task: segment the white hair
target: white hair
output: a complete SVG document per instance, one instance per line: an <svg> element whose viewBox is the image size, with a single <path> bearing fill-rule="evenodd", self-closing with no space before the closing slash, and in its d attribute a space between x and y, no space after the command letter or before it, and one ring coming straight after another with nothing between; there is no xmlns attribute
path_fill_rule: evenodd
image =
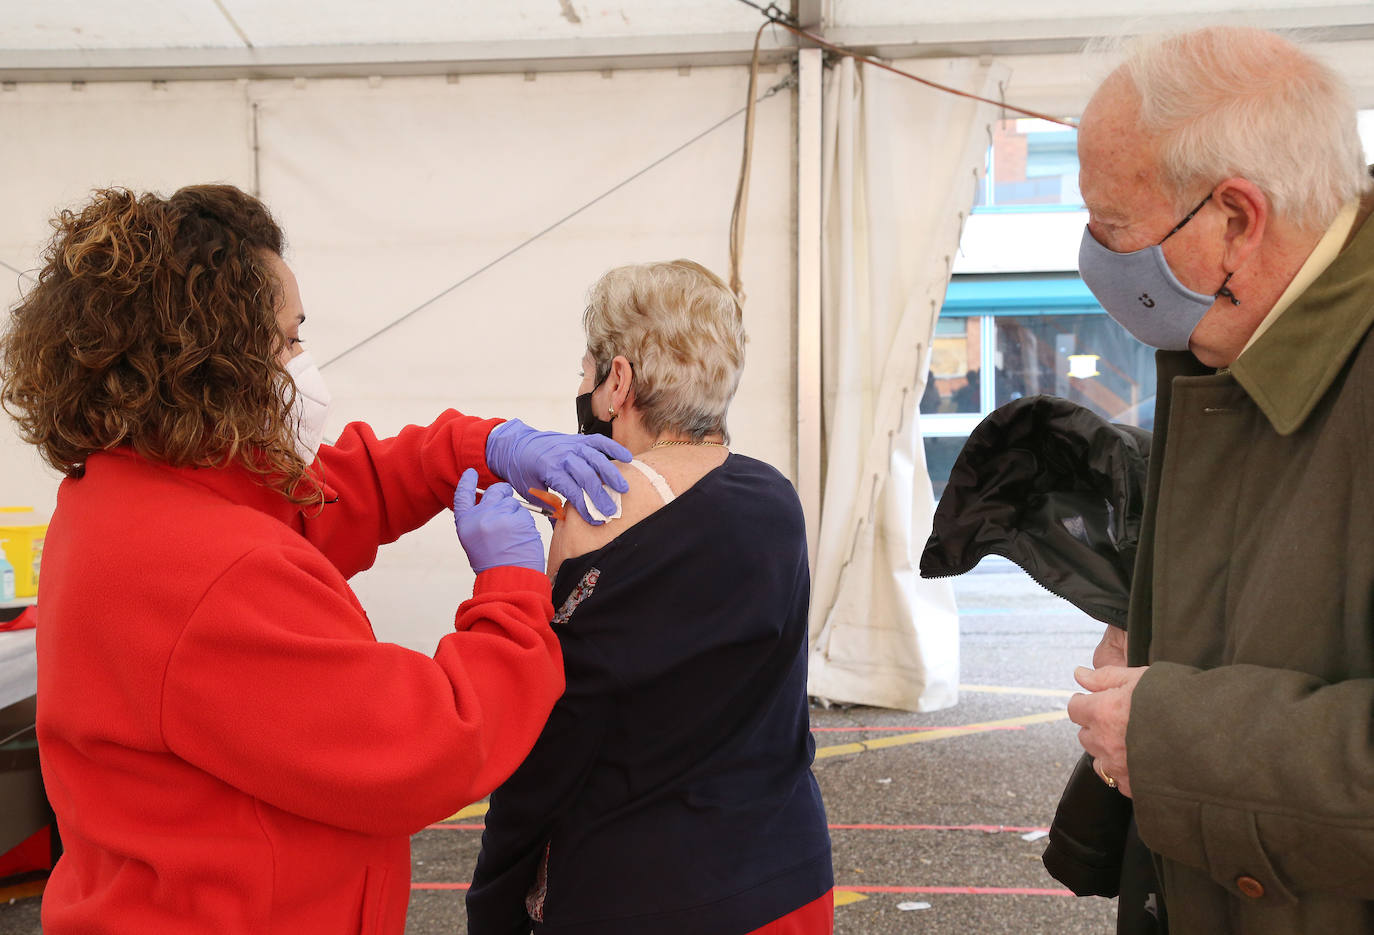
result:
<svg viewBox="0 0 1374 935"><path fill-rule="evenodd" d="M1341 207L1369 191L1371 182L1357 129L1357 112L1350 89L1341 77L1302 48L1272 32L1248 27L1217 26L1160 37L1147 37L1125 44L1126 59L1117 72L1129 81L1139 95L1141 129L1155 140L1160 167L1180 210L1202 190L1229 177L1243 177L1262 189L1274 213L1305 229L1320 230L1330 225Z"/></svg>
<svg viewBox="0 0 1374 935"><path fill-rule="evenodd" d="M716 275L696 262L681 260L622 266L606 273L591 289L583 319L588 349L596 366L595 383L603 382L615 356L624 355L634 367L635 402L646 428L653 432L680 431L698 440L710 433L722 433L728 441L726 414L741 377L746 339L740 305L728 286Z"/></svg>

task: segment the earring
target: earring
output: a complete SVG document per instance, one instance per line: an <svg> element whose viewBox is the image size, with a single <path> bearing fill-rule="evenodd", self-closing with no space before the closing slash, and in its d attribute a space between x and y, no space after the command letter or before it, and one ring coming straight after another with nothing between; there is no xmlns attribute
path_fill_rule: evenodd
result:
<svg viewBox="0 0 1374 935"><path fill-rule="evenodd" d="M615 411L613 407L608 407L608 416L613 419L615 415Z"/></svg>

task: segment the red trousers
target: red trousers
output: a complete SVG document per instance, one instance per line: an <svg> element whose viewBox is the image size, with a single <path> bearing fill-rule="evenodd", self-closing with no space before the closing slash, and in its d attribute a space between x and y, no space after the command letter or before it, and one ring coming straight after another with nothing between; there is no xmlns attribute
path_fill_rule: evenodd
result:
<svg viewBox="0 0 1374 935"><path fill-rule="evenodd" d="M834 927L834 894L832 889L819 898L754 931L749 935L833 935Z"/></svg>

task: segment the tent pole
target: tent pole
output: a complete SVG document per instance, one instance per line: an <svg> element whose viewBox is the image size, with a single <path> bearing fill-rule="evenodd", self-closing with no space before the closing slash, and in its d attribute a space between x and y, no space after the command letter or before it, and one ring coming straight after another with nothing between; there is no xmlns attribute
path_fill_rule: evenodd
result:
<svg viewBox="0 0 1374 935"><path fill-rule="evenodd" d="M820 49L802 49L798 54L796 181L797 222L796 227L796 320L797 488L806 519L809 557L814 572L820 526L822 447L821 298L822 181L822 90L823 54Z"/></svg>

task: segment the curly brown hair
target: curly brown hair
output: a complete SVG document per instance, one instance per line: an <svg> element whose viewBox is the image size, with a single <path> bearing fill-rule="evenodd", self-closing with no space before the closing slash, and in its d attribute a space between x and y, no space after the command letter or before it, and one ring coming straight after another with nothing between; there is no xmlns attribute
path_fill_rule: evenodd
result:
<svg viewBox="0 0 1374 935"><path fill-rule="evenodd" d="M126 445L145 458L175 466L221 467L237 461L295 502L319 500L318 484L301 484L309 468L294 449L294 384L278 359L286 340L276 322L281 287L268 264L268 253L281 256L284 234L261 201L228 184L184 187L168 198L117 188L98 190L81 210L63 210L52 222L55 233L45 250L37 282L11 310L8 327L0 342L0 404L17 421L21 437L38 447L43 459L71 478L81 476L90 453Z"/></svg>

